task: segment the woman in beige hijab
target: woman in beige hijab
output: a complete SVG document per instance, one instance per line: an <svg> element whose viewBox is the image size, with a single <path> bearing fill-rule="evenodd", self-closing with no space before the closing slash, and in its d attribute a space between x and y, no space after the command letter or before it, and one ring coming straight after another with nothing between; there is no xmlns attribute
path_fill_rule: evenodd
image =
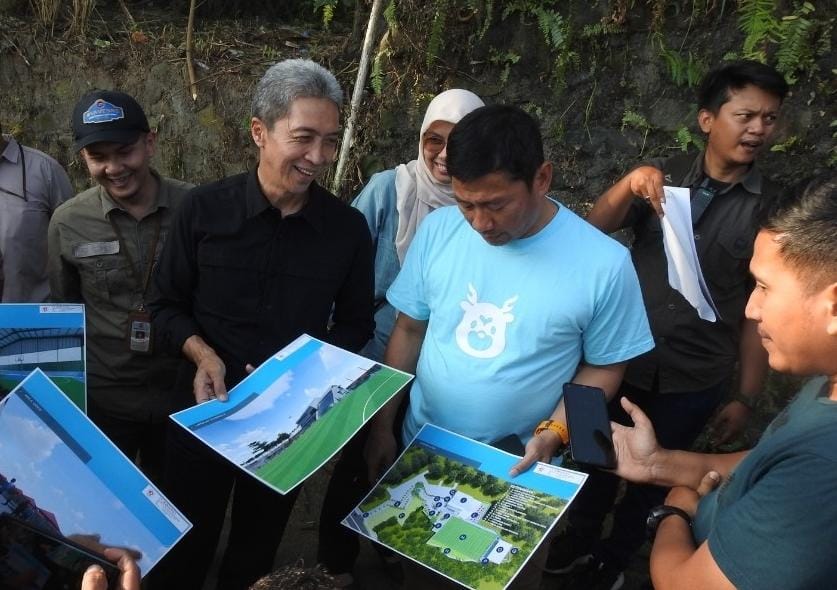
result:
<svg viewBox="0 0 837 590"><path fill-rule="evenodd" d="M451 129L465 115L485 104L478 96L468 90L452 89L438 94L429 104L421 126L418 159L374 175L352 204L366 216L376 249L375 268L376 327L374 336L361 354L381 361L395 318L395 310L386 302L385 294L401 267L405 254L418 226L427 214L440 207L455 204L451 182L446 165L446 142Z"/></svg>

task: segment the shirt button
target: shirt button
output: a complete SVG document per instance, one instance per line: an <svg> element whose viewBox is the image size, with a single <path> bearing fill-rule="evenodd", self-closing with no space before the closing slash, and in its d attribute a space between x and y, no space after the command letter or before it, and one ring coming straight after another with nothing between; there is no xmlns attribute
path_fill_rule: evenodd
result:
<svg viewBox="0 0 837 590"><path fill-rule="evenodd" d="M694 236L694 238L696 241L701 239L701 234L699 233L695 233Z"/></svg>
<svg viewBox="0 0 837 590"><path fill-rule="evenodd" d="M656 340L658 343L663 344L666 342L666 338L664 337L658 337Z"/></svg>
<svg viewBox="0 0 837 590"><path fill-rule="evenodd" d="M102 266L102 262L100 261L96 261L96 267L100 267Z"/></svg>
<svg viewBox="0 0 837 590"><path fill-rule="evenodd" d="M674 310L676 309L676 305L672 303L671 303L667 305L668 309L673 311Z"/></svg>

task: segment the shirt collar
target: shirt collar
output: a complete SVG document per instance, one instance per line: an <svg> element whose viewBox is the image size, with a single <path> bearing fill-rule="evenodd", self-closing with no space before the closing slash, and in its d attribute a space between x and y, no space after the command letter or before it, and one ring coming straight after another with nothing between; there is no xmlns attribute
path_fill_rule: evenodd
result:
<svg viewBox="0 0 837 590"><path fill-rule="evenodd" d="M11 136L4 136L7 142L7 144L0 157L5 159L11 163L18 163L20 152L17 141Z"/></svg>
<svg viewBox="0 0 837 590"><path fill-rule="evenodd" d="M318 232L322 234L325 230L325 210L324 201L332 195L313 181L309 188L307 201L299 211L287 217L290 218L301 218L311 225ZM248 174L245 197L248 218L253 217L273 208L269 201L262 191L258 181L256 168Z"/></svg>
<svg viewBox="0 0 837 590"><path fill-rule="evenodd" d="M741 184L744 189L751 194L762 195L762 176L755 164L751 164L746 174L736 182L731 184L718 194L724 194L728 192L737 184ZM684 184L691 187L705 175L703 166L705 155L705 151L701 151L696 158L684 180Z"/></svg>
<svg viewBox="0 0 837 590"><path fill-rule="evenodd" d="M148 215L155 213L158 209L165 208L169 208L171 204L170 188L160 175L153 168L150 171L153 177L157 179L158 183L158 188L156 197L156 201ZM106 217L111 212L116 209L124 211L124 208L117 203L100 184L98 187L100 197L102 204L103 213Z"/></svg>

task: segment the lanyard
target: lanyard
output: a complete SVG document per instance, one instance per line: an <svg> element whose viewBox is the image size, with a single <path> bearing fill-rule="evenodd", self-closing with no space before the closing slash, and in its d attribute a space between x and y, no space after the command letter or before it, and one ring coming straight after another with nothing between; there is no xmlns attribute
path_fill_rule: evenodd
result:
<svg viewBox="0 0 837 590"><path fill-rule="evenodd" d="M709 185L709 179L707 176L697 189L693 189L690 203L692 222L693 227L696 227L701 218L717 193L717 190Z"/></svg>
<svg viewBox="0 0 837 590"><path fill-rule="evenodd" d="M141 294L143 302L140 304L139 311L144 311L144 302L150 279L153 268L154 260L161 229L161 224L162 212L158 211L158 215L155 216L155 225L154 234L149 253L144 278L140 276L139 271L132 259L121 231L113 218L109 214L107 217L118 238L120 245L120 249L124 252L136 281L142 285L142 290Z"/></svg>

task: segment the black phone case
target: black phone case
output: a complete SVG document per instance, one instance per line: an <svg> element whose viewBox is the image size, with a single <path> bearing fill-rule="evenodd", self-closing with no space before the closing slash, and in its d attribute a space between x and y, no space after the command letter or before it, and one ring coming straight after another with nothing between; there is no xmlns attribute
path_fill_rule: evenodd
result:
<svg viewBox="0 0 837 590"><path fill-rule="evenodd" d="M599 388L567 383L564 387L563 397L567 416L571 452L573 460L579 464L611 469L615 467L615 455L613 450L611 426L607 410L607 402L603 391Z"/></svg>

